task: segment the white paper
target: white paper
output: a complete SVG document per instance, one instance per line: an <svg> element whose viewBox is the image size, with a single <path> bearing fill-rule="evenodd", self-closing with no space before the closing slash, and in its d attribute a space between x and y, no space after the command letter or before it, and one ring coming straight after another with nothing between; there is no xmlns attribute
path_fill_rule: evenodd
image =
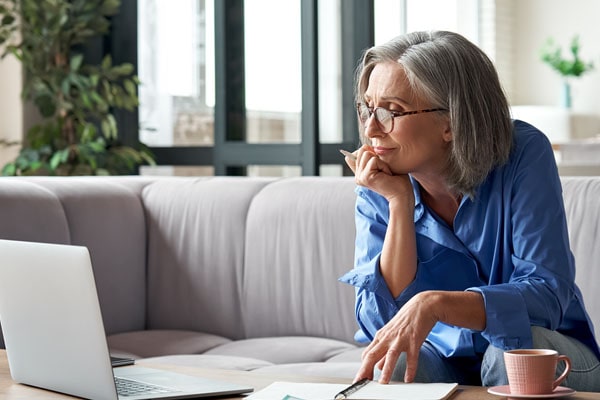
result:
<svg viewBox="0 0 600 400"><path fill-rule="evenodd" d="M403 383L381 384L375 382L371 382L348 397L349 399L364 400L440 400L446 398L455 391L458 385L455 383L413 383L407 384ZM304 400L330 400L334 399L335 395L349 386L342 384L314 383L276 382L261 390L250 395L245 399L252 400L282 400L287 396Z"/></svg>

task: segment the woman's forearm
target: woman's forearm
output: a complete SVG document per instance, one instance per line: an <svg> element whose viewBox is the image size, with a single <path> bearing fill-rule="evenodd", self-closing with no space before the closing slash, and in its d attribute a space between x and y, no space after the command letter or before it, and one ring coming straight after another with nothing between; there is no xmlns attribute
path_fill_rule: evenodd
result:
<svg viewBox="0 0 600 400"><path fill-rule="evenodd" d="M483 297L480 293L467 291L427 291L420 294L426 298L426 300L430 305L433 313L439 321L451 325L480 331L485 329L486 325L486 318L485 305Z"/></svg>
<svg viewBox="0 0 600 400"><path fill-rule="evenodd" d="M417 261L416 240L414 224L414 206L405 202L395 202L391 201L389 206L390 216L388 228L385 237L380 260L380 271L388 287L394 298L398 296L414 279L416 272Z"/></svg>

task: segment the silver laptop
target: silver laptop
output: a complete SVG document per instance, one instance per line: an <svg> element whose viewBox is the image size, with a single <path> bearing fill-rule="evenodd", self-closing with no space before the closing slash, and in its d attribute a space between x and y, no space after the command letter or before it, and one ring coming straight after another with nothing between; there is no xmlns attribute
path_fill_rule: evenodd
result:
<svg viewBox="0 0 600 400"><path fill-rule="evenodd" d="M17 382L84 398L99 399L149 399L201 397L242 394L253 391L251 387L189 376L160 370L132 366L112 368L88 250L86 247L0 240L0 320L4 336L11 375ZM133 384L128 386L142 385L142 394L117 394L117 388L121 383Z"/></svg>

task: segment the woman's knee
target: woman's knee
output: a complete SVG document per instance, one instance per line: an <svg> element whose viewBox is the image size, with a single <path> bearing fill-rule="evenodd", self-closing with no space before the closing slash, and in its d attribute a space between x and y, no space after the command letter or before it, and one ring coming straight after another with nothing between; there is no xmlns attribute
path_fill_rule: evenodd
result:
<svg viewBox="0 0 600 400"><path fill-rule="evenodd" d="M533 342L533 348L542 348L555 350L560 354L568 355L571 360L572 368L563 385L582 391L600 391L600 362L593 352L582 343L573 338L542 327L533 326L531 329ZM481 373L482 385L487 386L498 386L508 384L504 360L504 350L490 345L487 349L482 360ZM560 363L557 369L557 376L562 372L564 365Z"/></svg>
<svg viewBox="0 0 600 400"><path fill-rule="evenodd" d="M499 386L508 384L508 380L505 367L504 358L504 350L494 346L489 345L484 354L481 366L481 380L483 386Z"/></svg>
<svg viewBox="0 0 600 400"><path fill-rule="evenodd" d="M533 348L546 349L556 349L557 345L562 341L562 335L559 333L540 326L532 326L531 329L533 345Z"/></svg>
<svg viewBox="0 0 600 400"><path fill-rule="evenodd" d="M504 349L496 347L490 344L486 350L483 357L481 369L481 378L483 386L498 386L508 384L508 380L505 367L504 358ZM538 326L531 326L533 348L543 348L554 349L560 352L556 345L561 342L562 336L557 332Z"/></svg>

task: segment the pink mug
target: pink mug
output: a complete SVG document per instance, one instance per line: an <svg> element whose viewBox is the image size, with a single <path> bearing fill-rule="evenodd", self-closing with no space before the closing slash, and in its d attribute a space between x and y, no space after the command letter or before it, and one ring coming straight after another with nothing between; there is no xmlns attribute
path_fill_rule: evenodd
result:
<svg viewBox="0 0 600 400"><path fill-rule="evenodd" d="M522 395L551 394L554 390L566 377L571 369L571 363L569 358L565 355L559 355L555 350L543 349L519 349L504 352L504 359L509 383L510 393ZM555 380L556 369L559 361L564 361L565 368L562 374Z"/></svg>

